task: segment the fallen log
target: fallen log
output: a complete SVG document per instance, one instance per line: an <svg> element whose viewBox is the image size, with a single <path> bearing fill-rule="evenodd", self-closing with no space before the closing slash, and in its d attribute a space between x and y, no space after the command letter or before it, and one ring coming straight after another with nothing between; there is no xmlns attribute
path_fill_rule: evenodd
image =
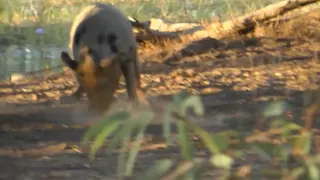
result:
<svg viewBox="0 0 320 180"><path fill-rule="evenodd" d="M239 17L234 20L230 20L220 24L216 23L211 24L206 28L212 30L214 31L212 32L217 32L213 35L216 37L225 37L231 35L235 33L238 34L242 34L247 33L253 30L256 25L260 23L263 23L271 19L284 14L295 9L300 8L304 6L319 2L320 2L320 0L286 0L288 1L283 1L273 4L272 4L252 13Z"/></svg>
<svg viewBox="0 0 320 180"><path fill-rule="evenodd" d="M272 4L254 12L239 17L235 19L226 21L221 23L219 22L215 22L208 25L204 26L200 24L194 24L183 23L171 24L165 23L161 20L157 19L152 19L146 22L139 22L138 20L130 18L132 24L136 30L136 37L139 42L143 41L171 39L176 39L183 35L191 35L195 39L199 39L203 38L208 37L219 39L237 34L245 34L253 31L258 24L265 23L274 18L282 15L298 8L315 3L320 2L320 0L287 0ZM158 27L167 27L161 29Z"/></svg>
<svg viewBox="0 0 320 180"><path fill-rule="evenodd" d="M164 22L160 19L152 19L148 21L144 22L141 22L135 18L129 17L129 19L134 28L134 32L137 40L139 42L165 40L170 39L174 39L178 38L182 35L189 34L191 34L197 31L204 29L204 26L194 23L181 23L169 24Z"/></svg>

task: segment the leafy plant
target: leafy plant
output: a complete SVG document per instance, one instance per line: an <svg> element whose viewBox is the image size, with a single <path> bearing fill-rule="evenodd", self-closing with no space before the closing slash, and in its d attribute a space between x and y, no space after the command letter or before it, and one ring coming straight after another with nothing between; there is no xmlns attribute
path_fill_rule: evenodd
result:
<svg viewBox="0 0 320 180"><path fill-rule="evenodd" d="M220 179L240 178L239 172L233 171L232 166L238 158L243 159L254 154L258 158L262 159L271 165L276 158L281 162L276 169L260 169L254 172L255 176L280 179L310 179L314 180L319 179L319 170L318 165L320 161L320 156L317 154L311 154L312 131L305 131L302 127L286 119L283 113L288 109L286 103L280 102L270 103L261 114L265 117L271 117L269 130L256 134L246 133L230 130L212 133L207 131L202 128L193 120L188 116L189 108L198 116L204 116L204 107L199 96L181 92L173 97L173 101L167 106L163 123L163 135L169 145L173 145L171 138L170 123L176 123L178 132L177 137L182 160L177 165L173 159L164 159L156 161L154 165L148 168L143 172L137 175L137 179L201 179L204 173L217 169L221 169ZM143 111L136 118L132 119L132 114L126 111L122 111L111 115L107 117L102 121L90 128L83 138L86 143L90 139L94 139L90 155L92 158L102 144L107 136L114 135L108 142L107 152L112 152L120 145L120 151L118 161L118 175L132 176L135 162L137 158L146 127L154 117L153 113L149 111ZM190 135L199 137L200 143L209 153L208 158L201 158L194 154L197 150L197 144L191 139ZM281 143L273 143L277 138L286 140ZM129 141L132 141L132 148L128 148Z"/></svg>
<svg viewBox="0 0 320 180"><path fill-rule="evenodd" d="M98 149L101 148L106 138L111 137L111 135L116 134L112 138L108 144L108 152L112 152L119 144L121 146L120 153L118 160L118 176L131 176L137 154L139 153L140 147L144 136L144 132L147 126L153 118L153 113L148 111L142 112L137 119L133 119L131 114L126 111L121 111L114 114L108 116L104 119L98 123L89 128L89 129L84 135L82 142L87 143L93 138L93 142L91 146L91 150L89 156L92 161ZM135 131L136 133L132 147L127 158L126 154L128 150L128 147L131 137Z"/></svg>

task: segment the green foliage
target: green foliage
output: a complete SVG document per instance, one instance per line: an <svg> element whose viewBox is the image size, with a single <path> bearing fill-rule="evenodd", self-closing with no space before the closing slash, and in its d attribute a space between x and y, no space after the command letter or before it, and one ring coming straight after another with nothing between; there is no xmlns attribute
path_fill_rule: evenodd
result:
<svg viewBox="0 0 320 180"><path fill-rule="evenodd" d="M129 154L128 160L126 166L126 170L125 175L131 176L132 172L137 155L139 152L141 144L143 140L144 134L144 132L147 126L151 121L154 117L153 113L149 112L145 112L141 114L140 117L132 121L137 121L137 126L138 132L135 138L135 140L133 144L133 146Z"/></svg>
<svg viewBox="0 0 320 180"><path fill-rule="evenodd" d="M128 112L121 112L114 114L107 117L103 120L91 127L84 135L82 142L86 143L93 138L95 138L91 149L90 158L93 159L95 154L97 150L103 143L106 137L107 137L113 132L119 128L120 123L130 118L130 113Z"/></svg>
<svg viewBox="0 0 320 180"><path fill-rule="evenodd" d="M233 163L233 161L232 157L229 156L224 154L215 154L217 155L213 155L210 159L210 162L214 165L221 168L230 169Z"/></svg>
<svg viewBox="0 0 320 180"><path fill-rule="evenodd" d="M253 155L261 159L270 164L276 159L280 160L280 164L276 170L268 169L263 168L255 173L258 173L260 177L280 179L284 178L295 179L309 179L314 180L319 179L319 172L320 154L311 154L312 137L313 133L305 130L300 126L286 119L283 114L288 108L287 103L280 102L270 103L262 112L262 116L272 118L270 122L270 130L275 129L279 131L276 137L267 133L256 134L244 133L232 130L210 133L201 127L187 115L190 108L198 116L204 116L204 107L199 96L181 92L173 97L173 101L168 105L166 114L163 124L163 128L166 129L163 134L164 138L171 138L172 136L169 127L172 122L176 124L178 128L178 140L182 161L176 165L174 159L166 159L158 160L143 172L139 173L136 179L188 179L200 179L205 173L218 168L223 170L220 179L238 178L236 172L232 171L233 164L239 159L244 159ZM117 113L110 115L100 122L90 128L86 133L83 140L87 143L90 139L94 139L90 154L90 158L96 153L97 149L101 147L105 138L110 137L110 141L107 141L107 152L112 152L120 146L118 162L118 177L135 175L134 166L144 137L144 133L146 128L154 117L153 113L149 111L143 111L133 118L131 113L126 111L122 111ZM196 141L191 140L190 135L199 137L200 143L210 153L208 158L200 158L196 155L197 149ZM276 138L285 139L282 143L272 143ZM258 139L253 141L247 141L248 137ZM231 139L236 140L237 143L230 144ZM171 140L166 140L167 143L174 144ZM127 147L131 141L131 148Z"/></svg>
<svg viewBox="0 0 320 180"><path fill-rule="evenodd" d="M176 107L175 109L171 110L178 121L178 132L180 139L180 143L182 144L182 148L190 148L187 150L183 150L183 149L180 151L189 151L188 154L189 152L188 158L192 157L190 156L191 151L191 145L192 143L187 136L187 126L189 131L193 131L196 135L198 135L210 151L211 153L216 154L214 153L219 153L219 149L223 149L218 145L224 146L226 145L220 142L220 144L215 142L214 136L213 136L191 120L190 120L186 117L187 113L186 112L188 108L192 108L192 109L196 115L201 116L204 114L204 108L202 103L200 97L195 95L188 97L188 94L185 92L181 92L181 93L175 96L173 102ZM181 153L185 156L187 155L183 153Z"/></svg>
<svg viewBox="0 0 320 180"><path fill-rule="evenodd" d="M162 159L164 160L160 160L155 163L154 166L149 167L146 171L139 176L138 177L137 179L144 180L154 180L161 179L159 178L165 174L165 173L169 171L169 170L173 165L173 161L169 159Z"/></svg>
<svg viewBox="0 0 320 180"><path fill-rule="evenodd" d="M94 156L99 148L101 148L106 138L110 137L111 135L116 134L110 141L110 145L108 147L108 152L112 152L118 145L121 145L120 154L118 161L118 175L120 176L124 175L129 177L132 173L137 154L139 153L141 143L143 139L144 133L146 127L150 122L153 118L153 113L148 111L141 113L137 119L132 119L130 113L125 111L121 111L114 114L108 116L104 119L98 123L89 128L87 132L84 135L82 142L87 143L92 139L94 139L93 143L91 146L91 150L89 155L90 159L94 159ZM127 150L128 152L128 147L131 137L134 132L137 132L134 141L132 148L127 157L126 156Z"/></svg>
<svg viewBox="0 0 320 180"><path fill-rule="evenodd" d="M186 92L183 92L174 97L173 105L174 109L178 113L184 117L186 116L186 112L188 108L192 108L194 112L198 115L203 115L204 113L204 108L198 96L194 96L188 97ZM180 122L177 122L178 129L178 133L180 145L181 154L185 160L191 160L193 159L194 149L194 145L192 141L190 139L188 133L188 128L186 124L182 121L178 121Z"/></svg>
<svg viewBox="0 0 320 180"><path fill-rule="evenodd" d="M276 101L271 103L264 109L263 114L263 116L268 117L279 116L286 110L287 106L286 102L282 101Z"/></svg>

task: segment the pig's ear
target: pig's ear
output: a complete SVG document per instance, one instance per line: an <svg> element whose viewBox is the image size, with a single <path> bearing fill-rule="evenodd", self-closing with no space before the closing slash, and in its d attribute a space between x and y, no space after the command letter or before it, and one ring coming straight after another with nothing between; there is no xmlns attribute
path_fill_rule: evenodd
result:
<svg viewBox="0 0 320 180"><path fill-rule="evenodd" d="M75 62L77 61L71 59L68 53L64 51L62 51L61 54L61 58L64 64L73 70L76 70L78 67L78 62Z"/></svg>

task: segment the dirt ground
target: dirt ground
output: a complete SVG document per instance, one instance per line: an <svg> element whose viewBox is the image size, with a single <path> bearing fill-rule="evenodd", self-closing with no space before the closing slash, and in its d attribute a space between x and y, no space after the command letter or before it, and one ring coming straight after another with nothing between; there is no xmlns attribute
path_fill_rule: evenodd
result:
<svg viewBox="0 0 320 180"><path fill-rule="evenodd" d="M280 99L285 100L291 104L289 109L295 121L300 122L301 113L306 103L304 93L318 87L320 78L320 28L313 27L319 27L320 13L306 18L278 25L259 28L251 35L232 38L221 41L209 38L196 41L188 41L167 43L163 46L159 45L151 45L139 48L139 54L141 58L142 86L148 97L151 105L156 110L161 109L172 98L169 96L182 90L200 94L206 109L205 117L196 119L199 124L211 131L218 131L226 129L235 128L250 130L254 127L258 118L264 107L268 102ZM75 89L76 82L71 72L67 70L63 73L54 75L28 76L24 79L14 83L3 81L0 85L0 157L0 179L34 180L49 179L115 179L116 165L117 160L115 155L98 154L96 161L89 161L87 154L88 148L80 144L80 139L88 126L93 120L87 115L85 108L86 99L80 105L60 100L71 94ZM153 126L149 128L143 147L136 166L136 172L140 172L151 165L155 160L163 158L177 158L179 153L178 149L164 149L159 122L155 122ZM123 82L117 94L119 101L126 98ZM234 119L245 119L245 122L238 122ZM313 124L313 128L318 128L318 124ZM250 157L245 163L251 162ZM312 97L309 103L316 98Z"/></svg>

